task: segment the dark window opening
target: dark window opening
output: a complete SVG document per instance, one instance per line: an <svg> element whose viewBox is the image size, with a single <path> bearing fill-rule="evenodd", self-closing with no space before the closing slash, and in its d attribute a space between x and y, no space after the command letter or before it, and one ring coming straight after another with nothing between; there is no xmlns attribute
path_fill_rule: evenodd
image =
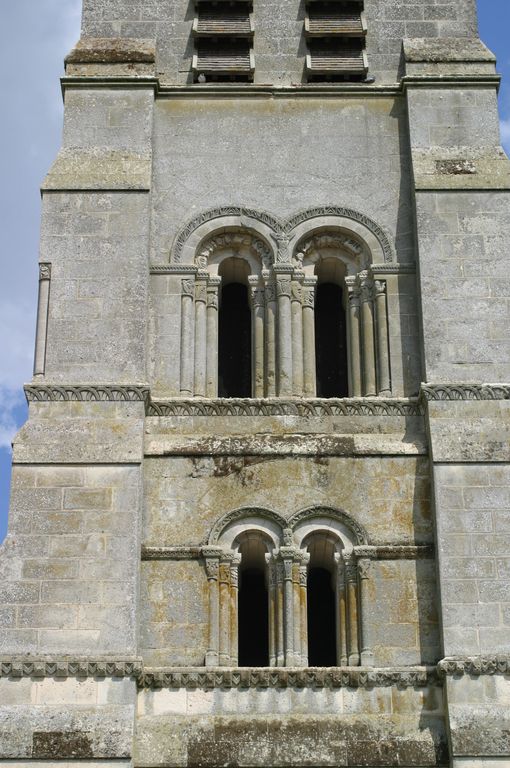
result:
<svg viewBox="0 0 510 768"><path fill-rule="evenodd" d="M329 283L318 284L317 290L315 308L316 377L317 396L326 398L337 397L347 397L348 391L346 319L342 303L342 290L339 286Z"/></svg>
<svg viewBox="0 0 510 768"><path fill-rule="evenodd" d="M269 666L268 598L268 594L263 570L250 568L240 572L239 606L238 610L239 624L239 646L238 650L240 666L255 666L259 667Z"/></svg>
<svg viewBox="0 0 510 768"><path fill-rule="evenodd" d="M335 607L335 595L332 586L330 572L323 568L313 567L309 569L307 597L308 611L308 666L328 667L337 665L336 654L336 630Z"/></svg>
<svg viewBox="0 0 510 768"><path fill-rule="evenodd" d="M218 391L219 397L251 397L252 392L251 375L251 314L248 301L248 292L246 286L238 283L230 283L223 287L221 294L221 303L219 313L219 351Z"/></svg>

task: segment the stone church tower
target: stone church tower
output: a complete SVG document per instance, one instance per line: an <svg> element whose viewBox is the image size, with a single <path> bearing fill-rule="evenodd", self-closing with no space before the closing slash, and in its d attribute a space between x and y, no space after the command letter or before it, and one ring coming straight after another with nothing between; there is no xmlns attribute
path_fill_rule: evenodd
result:
<svg viewBox="0 0 510 768"><path fill-rule="evenodd" d="M495 59L479 39L473 0L83 0L82 38L66 60L63 145L43 185L40 283L34 378L26 388L30 417L15 440L9 535L0 552L0 767L173 768L340 766L503 768L510 765L510 164L499 145Z"/></svg>

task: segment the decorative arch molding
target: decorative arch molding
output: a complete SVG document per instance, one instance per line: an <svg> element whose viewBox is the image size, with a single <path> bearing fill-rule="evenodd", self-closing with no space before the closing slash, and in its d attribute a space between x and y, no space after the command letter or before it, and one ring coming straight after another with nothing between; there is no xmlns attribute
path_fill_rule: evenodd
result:
<svg viewBox="0 0 510 768"><path fill-rule="evenodd" d="M284 225L285 233L298 245L303 238L319 229L339 230L345 233L352 233L360 238L370 253L372 263L389 263L396 262L396 256L394 248L388 235L383 228L368 216L353 209L334 206L323 206L302 211L286 221Z"/></svg>
<svg viewBox="0 0 510 768"><path fill-rule="evenodd" d="M207 210L192 219L178 233L172 251L171 261L175 263L193 263L197 249L207 237L220 234L223 230L237 228L254 233L270 243L283 234L283 225L281 221L265 212L239 206L225 206Z"/></svg>
<svg viewBox="0 0 510 768"><path fill-rule="evenodd" d="M329 518L339 523L350 531L353 535L354 545L366 545L370 543L368 534L363 526L342 510L329 507L318 506L301 510L291 516L287 524L294 532L302 523L311 521L318 518Z"/></svg>
<svg viewBox="0 0 510 768"><path fill-rule="evenodd" d="M196 253L195 262L199 269L207 269L211 260L217 252L227 249L231 250L242 259L242 252L248 250L251 258L248 260L252 269L252 273L256 273L260 268L269 269L273 262L273 253L269 245L259 237L249 231L236 229L216 233L204 241L199 247Z"/></svg>
<svg viewBox="0 0 510 768"><path fill-rule="evenodd" d="M284 517L273 511L264 508L252 507L244 507L230 512L222 516L215 524L211 530L208 540L208 546L218 546L221 536L227 528L235 523L239 523L245 520L256 518L262 521L266 521L279 529L283 538L283 531L289 525Z"/></svg>

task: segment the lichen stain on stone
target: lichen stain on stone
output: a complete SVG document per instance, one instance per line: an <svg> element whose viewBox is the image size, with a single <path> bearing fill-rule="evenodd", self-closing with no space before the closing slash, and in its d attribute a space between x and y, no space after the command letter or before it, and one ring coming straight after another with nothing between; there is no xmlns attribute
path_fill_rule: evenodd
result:
<svg viewBox="0 0 510 768"><path fill-rule="evenodd" d="M50 732L33 732L32 755L33 758L42 759L53 759L72 758L81 759L94 757L90 734L84 732L78 731Z"/></svg>

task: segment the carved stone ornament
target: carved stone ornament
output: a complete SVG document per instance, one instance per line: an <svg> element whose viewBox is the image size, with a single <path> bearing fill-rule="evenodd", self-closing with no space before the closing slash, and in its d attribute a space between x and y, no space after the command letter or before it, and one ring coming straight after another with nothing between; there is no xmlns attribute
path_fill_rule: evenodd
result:
<svg viewBox="0 0 510 768"><path fill-rule="evenodd" d="M278 247L277 262L286 262L290 260L288 253L288 244L284 239L290 237L293 230L300 224L309 220L313 227L313 220L319 217L338 217L344 219L350 219L366 227L377 239L383 252L384 263L396 263L395 251L389 237L383 229L368 216L352 209L338 206L323 206L301 211L286 221L282 221L265 212L239 206L224 206L205 211L195 217L179 231L173 248L172 261L178 264L182 259L182 251L188 240L199 227L209 222L226 217L239 219L239 226L245 226L246 219L251 219L265 225L271 230L276 241L281 241L282 245ZM352 239L353 247L360 246L356 241ZM220 221L217 226L221 228Z"/></svg>
<svg viewBox="0 0 510 768"><path fill-rule="evenodd" d="M302 287L300 283L296 281L292 281L291 288L291 298L293 302L301 303L302 299Z"/></svg>
<svg viewBox="0 0 510 768"><path fill-rule="evenodd" d="M39 263L39 280L51 280L51 273L52 267L51 263Z"/></svg>
<svg viewBox="0 0 510 768"><path fill-rule="evenodd" d="M363 558L358 560L358 574L360 579L368 579L370 576L371 564L371 560L367 558Z"/></svg>
<svg viewBox="0 0 510 768"><path fill-rule="evenodd" d="M220 567L219 560L214 558L205 558L205 567L207 578L208 580L217 581L219 578L220 571Z"/></svg>
<svg viewBox="0 0 510 768"><path fill-rule="evenodd" d="M194 298L195 281L190 279L186 279L181 281L181 287L182 295L187 297Z"/></svg>
<svg viewBox="0 0 510 768"><path fill-rule="evenodd" d="M62 659L14 659L0 659L0 676L15 679L30 677L37 678L62 678L75 677L79 678L96 677L105 678L109 677L120 678L131 677L140 678L143 670L143 662L139 659L114 660L110 659L89 660L83 659L74 660Z"/></svg>
<svg viewBox="0 0 510 768"><path fill-rule="evenodd" d="M505 400L510 399L510 385L504 384L452 384L446 385L422 384L421 389L421 396L427 401L445 400L443 401L462 400Z"/></svg>
<svg viewBox="0 0 510 768"><path fill-rule="evenodd" d="M299 251L306 257L313 253L317 253L326 249L346 250L352 258L358 258L364 254L364 249L361 244L345 233L327 233L315 235L300 242L298 246ZM363 261L360 265L364 266Z"/></svg>
<svg viewBox="0 0 510 768"><path fill-rule="evenodd" d="M313 508L301 510L293 515L292 515L288 522L294 531L300 523L304 521L310 522L315 518L331 518L336 520L349 529L354 535L356 544L368 544L369 540L367 532L361 525L345 512L341 510L328 507L313 507Z"/></svg>
<svg viewBox="0 0 510 768"><path fill-rule="evenodd" d="M284 297L291 298L291 281L289 278L285 278L279 277L276 281L277 293L278 297Z"/></svg>
<svg viewBox="0 0 510 768"><path fill-rule="evenodd" d="M239 206L224 206L211 209L203 212L188 222L178 234L175 243L173 250L173 262L181 262L183 248L189 238L199 226L214 220L227 217L235 217L241 220L251 218L264 224L274 231L278 233L282 232L282 223L274 217L264 212Z"/></svg>
<svg viewBox="0 0 510 768"><path fill-rule="evenodd" d="M213 527L209 536L209 545L213 545L217 544L222 532L231 524L249 517L256 517L270 521L274 523L283 531L287 524L285 518L273 511L261 508L241 508L228 513L220 518Z"/></svg>
<svg viewBox="0 0 510 768"><path fill-rule="evenodd" d="M309 307L313 309L315 305L315 288L304 288L302 294L302 303L303 307Z"/></svg>
<svg viewBox="0 0 510 768"><path fill-rule="evenodd" d="M265 307L265 290L261 288L256 288L252 287L251 292L251 296L252 306L256 308Z"/></svg>
<svg viewBox="0 0 510 768"><path fill-rule="evenodd" d="M232 231L213 236L204 242L200 247L200 251L195 260L195 264L201 269L206 269L210 260L216 252L229 248L237 253L243 249L248 249L255 257L259 259L266 270L271 268L273 261L273 255L270 247L259 238L246 231Z"/></svg>
<svg viewBox="0 0 510 768"><path fill-rule="evenodd" d="M203 668L185 669L146 669L138 684L142 687L153 689L163 688L176 689L230 689L303 688L322 689L356 688L367 689L394 686L401 688L420 688L441 685L435 667L393 667L380 669L367 667L309 668L223 668L207 669Z"/></svg>
<svg viewBox="0 0 510 768"><path fill-rule="evenodd" d="M493 656L453 657L446 657L438 663L438 671L441 676L459 676L468 675L475 676L505 674L506 675L510 674L510 655L497 655Z"/></svg>
<svg viewBox="0 0 510 768"><path fill-rule="evenodd" d="M144 402L148 404L150 396L150 388L142 385L27 385L23 388L28 402L86 401Z"/></svg>
<svg viewBox="0 0 510 768"><path fill-rule="evenodd" d="M213 309L218 309L218 293L217 289L207 289L207 307Z"/></svg>
<svg viewBox="0 0 510 768"><path fill-rule="evenodd" d="M395 253L389 237L383 229L374 221L369 217L357 211L345 207L331 206L324 206L302 211L284 223L285 231L290 232L297 226L302 223L309 220L320 217L340 217L350 219L359 223L369 229L379 242L383 251L384 258L384 262L396 262Z"/></svg>
<svg viewBox="0 0 510 768"><path fill-rule="evenodd" d="M207 302L207 285L203 282L196 282L195 287L195 301L205 303Z"/></svg>

